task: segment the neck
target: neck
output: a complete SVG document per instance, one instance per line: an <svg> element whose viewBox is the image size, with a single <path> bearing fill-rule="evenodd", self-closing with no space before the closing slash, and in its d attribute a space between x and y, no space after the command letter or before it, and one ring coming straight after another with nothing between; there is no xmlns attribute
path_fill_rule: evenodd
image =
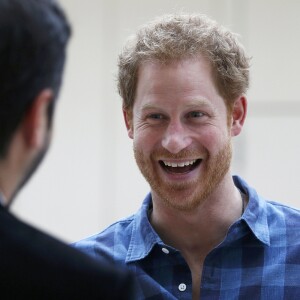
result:
<svg viewBox="0 0 300 300"><path fill-rule="evenodd" d="M6 206L6 202L7 202L0 189L0 205L5 206Z"/></svg>
<svg viewBox="0 0 300 300"><path fill-rule="evenodd" d="M7 177L0 172L0 203L4 206L8 206L10 201L9 200L12 193L12 188L10 182L8 182ZM1 163L0 164L0 170L2 171L3 169Z"/></svg>
<svg viewBox="0 0 300 300"><path fill-rule="evenodd" d="M18 129L16 133L13 136L8 149L7 153L4 158L1 158L0 163L0 191L3 196L5 206L9 206L11 203L18 190L18 188L24 177L26 170L31 162L29 156L29 151L23 136L21 129Z"/></svg>
<svg viewBox="0 0 300 300"><path fill-rule="evenodd" d="M234 185L231 176L222 181L211 195L201 203L201 205L192 211L183 211L167 206L157 197L153 194L153 211L151 215L150 222L161 238L165 243L178 249L182 252L189 253L208 252L223 241L231 224L241 217L243 207L243 203L240 192Z"/></svg>
<svg viewBox="0 0 300 300"><path fill-rule="evenodd" d="M2 204L5 206L9 206L16 191L18 186L18 184L21 180L22 177L21 177L19 169L22 162L14 157L10 158L9 156L7 159L1 160L0 161L0 192L2 200Z"/></svg>

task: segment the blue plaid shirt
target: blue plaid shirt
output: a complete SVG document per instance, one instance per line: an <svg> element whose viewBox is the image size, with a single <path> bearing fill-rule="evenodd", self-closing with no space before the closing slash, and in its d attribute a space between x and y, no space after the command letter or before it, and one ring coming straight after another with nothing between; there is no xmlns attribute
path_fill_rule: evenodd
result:
<svg viewBox="0 0 300 300"><path fill-rule="evenodd" d="M260 299L272 300L283 299L300 299L300 211L275 202L265 200L261 197L239 177L234 177L235 185L249 196L249 202L243 216L231 226L223 242L209 253L204 262L201 284L201 299L249 299L253 300ZM190 269L179 251L165 244L150 225L147 215L152 202L150 193L145 199L141 208L135 215L115 223L99 234L75 243L74 246L98 259L110 260L116 264L125 265L134 272L139 285L138 290L138 299L191 299L192 291L192 279Z"/></svg>

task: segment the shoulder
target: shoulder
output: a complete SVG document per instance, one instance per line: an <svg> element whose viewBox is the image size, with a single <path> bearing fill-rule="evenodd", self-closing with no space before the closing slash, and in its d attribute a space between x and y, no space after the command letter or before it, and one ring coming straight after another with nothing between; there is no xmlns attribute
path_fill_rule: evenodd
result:
<svg viewBox="0 0 300 300"><path fill-rule="evenodd" d="M73 248L56 238L18 219L11 213L7 212L4 217L0 213L0 243L1 241L0 253L1 257L5 257L5 260L0 260L0 265L4 266L12 267L16 266L18 268L23 265L31 264L33 271L43 267L44 267L46 272L52 269L56 266L58 268L63 267L66 272L69 270L75 271L81 269L84 271L89 268L96 269L92 260L81 252ZM13 265L11 265L12 261L17 262Z"/></svg>
<svg viewBox="0 0 300 300"><path fill-rule="evenodd" d="M135 225L135 214L129 217L116 222L112 224L108 227L102 231L96 234L72 244L76 248L92 256L97 259L119 260L124 261L126 255L131 241L132 235Z"/></svg>
<svg viewBox="0 0 300 300"><path fill-rule="evenodd" d="M300 219L300 210L279 202L270 200L258 194L255 189L246 183L241 177L237 176L233 176L233 179L237 187L245 192L249 197L249 201L248 205L252 213L256 215L262 214L266 214L269 219L275 218L275 216L277 220L292 218L290 219L298 223L299 223Z"/></svg>
<svg viewBox="0 0 300 300"><path fill-rule="evenodd" d="M278 222L280 220L286 224L286 226L290 226L294 227L295 225L298 229L300 226L300 210L298 209L282 203L270 200L266 200L266 204L268 215L268 217L269 221L273 220Z"/></svg>
<svg viewBox="0 0 300 300"><path fill-rule="evenodd" d="M36 254L40 254L37 257L50 260L57 252L59 256L64 253L69 251L69 247L66 244L42 231L23 221L22 221L12 214L6 210L0 212L0 239L2 242L3 247L0 248L1 253L6 252L8 256L12 248L18 248L19 252L25 255L35 257ZM42 251L43 249L47 249L51 248L51 252Z"/></svg>
<svg viewBox="0 0 300 300"><path fill-rule="evenodd" d="M260 199L260 200L265 202L264 211L266 223L268 230L269 241L271 246L276 247L283 247L288 249L290 247L300 250L300 210L282 203L270 200Z"/></svg>
<svg viewBox="0 0 300 300"><path fill-rule="evenodd" d="M100 264L88 256L41 231L21 221L6 211L0 211L0 254L2 258L0 262L0 266L1 272L0 276L2 296L16 297L30 295L45 299L65 299L71 297L74 299L81 299L87 297L90 299L100 299L99 295L114 299L128 299L124 296L129 296L132 289L133 280L129 274L125 271L114 268L105 264Z"/></svg>
<svg viewBox="0 0 300 300"><path fill-rule="evenodd" d="M236 186L247 193L249 198L249 201L243 217L253 232L264 241L272 244L276 243L280 244L284 243L288 245L296 243L300 246L300 210L279 202L268 199L258 194L254 188L249 185L241 178L237 176L233 177Z"/></svg>

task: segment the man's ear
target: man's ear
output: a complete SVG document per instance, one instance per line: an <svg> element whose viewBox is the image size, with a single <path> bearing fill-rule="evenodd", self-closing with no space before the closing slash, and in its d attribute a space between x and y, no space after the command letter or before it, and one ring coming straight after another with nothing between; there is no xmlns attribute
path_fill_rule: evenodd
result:
<svg viewBox="0 0 300 300"><path fill-rule="evenodd" d="M234 104L232 109L231 120L231 136L237 136L241 131L246 118L247 112L247 100L245 96L244 95L240 97L234 102Z"/></svg>
<svg viewBox="0 0 300 300"><path fill-rule="evenodd" d="M123 109L123 114L127 130L129 138L133 139L134 134L133 129L133 117L132 110Z"/></svg>
<svg viewBox="0 0 300 300"><path fill-rule="evenodd" d="M37 95L28 111L27 111L25 115L22 123L23 129L23 135L25 140L25 144L29 147L34 148L42 148L44 145L45 138L48 132L48 108L51 101L53 101L53 93L51 89L44 89Z"/></svg>

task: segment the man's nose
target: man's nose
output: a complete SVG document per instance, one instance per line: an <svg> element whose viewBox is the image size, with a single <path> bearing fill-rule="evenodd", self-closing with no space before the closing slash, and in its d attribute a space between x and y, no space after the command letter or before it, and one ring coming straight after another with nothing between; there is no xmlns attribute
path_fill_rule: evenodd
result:
<svg viewBox="0 0 300 300"><path fill-rule="evenodd" d="M176 154L178 153L189 146L192 142L192 140L188 133L188 131L185 127L181 122L178 121L176 122L169 123L164 134L162 142L162 146L171 153Z"/></svg>

